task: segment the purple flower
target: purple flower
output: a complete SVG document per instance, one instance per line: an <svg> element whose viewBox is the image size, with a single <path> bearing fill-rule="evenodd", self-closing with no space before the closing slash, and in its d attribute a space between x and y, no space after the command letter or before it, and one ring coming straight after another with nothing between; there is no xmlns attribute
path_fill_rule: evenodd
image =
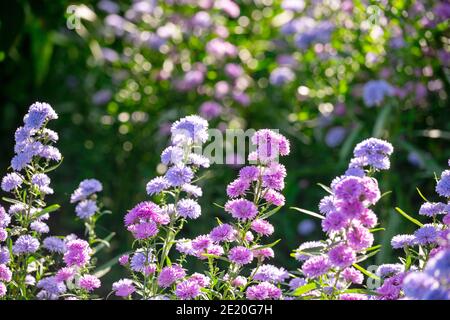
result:
<svg viewBox="0 0 450 320"><path fill-rule="evenodd" d="M79 186L74 192L71 196L71 203L73 203L78 202L87 198L93 194L96 193L100 192L104 189L102 185L98 180L94 179L87 179L80 182Z"/></svg>
<svg viewBox="0 0 450 320"><path fill-rule="evenodd" d="M122 279L118 281L114 283L113 282L112 288L116 295L116 296L123 297L127 297L134 293L135 291L136 290L132 280L128 279Z"/></svg>
<svg viewBox="0 0 450 320"><path fill-rule="evenodd" d="M228 224L222 224L212 229L212 230L209 235L210 238L215 242L220 242L224 241L229 242L234 240L236 232L232 226Z"/></svg>
<svg viewBox="0 0 450 320"><path fill-rule="evenodd" d="M49 232L49 226L45 223L41 221L35 220L37 221L33 221L30 225L30 229L37 232L37 233L44 234Z"/></svg>
<svg viewBox="0 0 450 320"><path fill-rule="evenodd" d="M424 226L418 229L414 234L415 237L418 244L422 245L435 243L438 237L438 232L436 228L432 225L424 225Z"/></svg>
<svg viewBox="0 0 450 320"><path fill-rule="evenodd" d="M132 256L130 264L131 271L132 270L136 272L144 272L146 267L152 263L153 263L154 259L155 259L153 255L153 254L150 253L146 254L145 252L139 251L141 252L137 252Z"/></svg>
<svg viewBox="0 0 450 320"><path fill-rule="evenodd" d="M324 274L327 273L331 266L330 261L327 256L314 256L305 261L302 267L302 271L304 275L308 278L315 278Z"/></svg>
<svg viewBox="0 0 450 320"><path fill-rule="evenodd" d="M91 200L82 200L82 201L78 203L75 209L76 213L77 216L82 219L87 219L93 216L98 210L97 204L95 201Z"/></svg>
<svg viewBox="0 0 450 320"><path fill-rule="evenodd" d="M202 252L209 248L213 243L212 244L212 239L208 236L210 235L199 235L201 236L197 236L193 241L192 239L192 248L197 251L202 251Z"/></svg>
<svg viewBox="0 0 450 320"><path fill-rule="evenodd" d="M232 262L239 265L243 265L251 263L254 257L254 256L251 250L242 246L238 246L233 248L229 251L228 257L230 260Z"/></svg>
<svg viewBox="0 0 450 320"><path fill-rule="evenodd" d="M282 190L284 187L284 179L286 176L286 171L285 167L281 164L274 162L273 161L265 170L262 176L262 183L263 187L269 188L277 190Z"/></svg>
<svg viewBox="0 0 450 320"><path fill-rule="evenodd" d="M50 277L43 278L37 283L37 287L44 290L48 293L54 295L58 295L62 294L66 292L66 287L63 282L58 282L54 276Z"/></svg>
<svg viewBox="0 0 450 320"><path fill-rule="evenodd" d="M58 118L58 116L51 106L46 103L36 102L31 105L29 109L27 114L25 115L24 120L25 128L30 129L35 129L35 130L39 129L43 126L46 121L53 120Z"/></svg>
<svg viewBox="0 0 450 320"><path fill-rule="evenodd" d="M69 267L72 266L84 267L89 261L92 250L89 245L86 241L79 239L69 241L66 245L67 249L64 255L64 261Z"/></svg>
<svg viewBox="0 0 450 320"><path fill-rule="evenodd" d="M252 219L257 215L258 211L258 209L254 203L248 200L244 199L237 199L233 200L229 200L225 205L225 211L229 212L236 219L245 220Z"/></svg>
<svg viewBox="0 0 450 320"><path fill-rule="evenodd" d="M194 197L201 197L203 194L203 192L201 188L197 186L190 184L185 184L183 185L182 185L181 189L188 194Z"/></svg>
<svg viewBox="0 0 450 320"><path fill-rule="evenodd" d="M240 196L244 196L246 192L250 187L250 182L247 180L243 180L238 178L232 182L227 186L227 195L231 198L235 198Z"/></svg>
<svg viewBox="0 0 450 320"><path fill-rule="evenodd" d="M79 286L89 292L91 292L97 289L101 286L101 282L96 276L90 275L83 275L79 280Z"/></svg>
<svg viewBox="0 0 450 320"><path fill-rule="evenodd" d="M422 300L429 292L438 288L440 283L435 279L425 273L417 272L412 272L406 276L403 282L403 290L406 296L409 298Z"/></svg>
<svg viewBox="0 0 450 320"><path fill-rule="evenodd" d="M355 251L351 248L343 244L336 246L329 251L328 254L331 264L337 267L344 268L351 266L352 264L356 262L356 255Z"/></svg>
<svg viewBox="0 0 450 320"><path fill-rule="evenodd" d="M0 297L4 297L6 295L7 291L6 285L4 283L0 282Z"/></svg>
<svg viewBox="0 0 450 320"><path fill-rule="evenodd" d="M195 115L191 115L181 119L177 121L173 124L171 128L172 138L172 142L176 145L194 143L205 143L208 138L208 122L204 119L200 117Z"/></svg>
<svg viewBox="0 0 450 320"><path fill-rule="evenodd" d="M2 191L9 192L21 186L23 181L23 177L14 171L13 173L10 173L3 177L1 184Z"/></svg>
<svg viewBox="0 0 450 320"><path fill-rule="evenodd" d="M373 167L380 170L384 170L389 169L390 165L389 157L393 151L393 146L389 142L382 140L374 138L369 138L357 144L354 150L354 156L362 160L365 164Z"/></svg>
<svg viewBox="0 0 450 320"><path fill-rule="evenodd" d="M322 227L323 231L327 232L338 231L344 228L348 225L348 219L345 215L338 211L332 211L326 216L324 220L322 220Z"/></svg>
<svg viewBox="0 0 450 320"><path fill-rule="evenodd" d="M163 177L156 177L148 182L146 186L146 190L148 195L154 195L159 193L166 189L170 186L169 182Z"/></svg>
<svg viewBox="0 0 450 320"><path fill-rule="evenodd" d="M253 279L259 281L265 281L273 283L279 283L283 282L287 279L289 278L289 273L283 268L278 268L272 265L270 265L266 264L261 266L257 269L254 269L252 272L254 275Z"/></svg>
<svg viewBox="0 0 450 320"><path fill-rule="evenodd" d="M12 278L12 273L10 269L4 264L0 264L0 282L10 282Z"/></svg>
<svg viewBox="0 0 450 320"><path fill-rule="evenodd" d="M199 111L203 118L208 119L208 120L213 119L221 115L222 113L222 106L216 102L212 101L208 101L203 103L200 107L200 111Z"/></svg>
<svg viewBox="0 0 450 320"><path fill-rule="evenodd" d="M363 98L366 106L371 107L376 106L380 106L386 96L391 96L394 94L394 90L392 86L383 80L371 80L364 85L363 92Z"/></svg>
<svg viewBox="0 0 450 320"><path fill-rule="evenodd" d="M450 198L450 170L446 170L441 174L441 178L438 182L436 186L436 191L439 195L443 197Z"/></svg>
<svg viewBox="0 0 450 320"><path fill-rule="evenodd" d="M267 300L278 299L280 298L282 293L281 290L274 285L270 283L266 282L262 282L262 283L248 287L246 291L246 298L250 300Z"/></svg>
<svg viewBox="0 0 450 320"><path fill-rule="evenodd" d="M24 254L33 253L37 251L40 245L39 240L29 235L21 235L16 241L13 246L12 250L14 254L19 255Z"/></svg>
<svg viewBox="0 0 450 320"><path fill-rule="evenodd" d="M4 228L8 226L10 224L11 220L11 218L7 212L6 214L6 212L2 206L0 206L0 228Z"/></svg>
<svg viewBox="0 0 450 320"><path fill-rule="evenodd" d="M160 273L158 277L158 285L161 287L166 288L170 286L175 282L180 279L184 278L186 274L182 267L176 264L173 264L173 265L169 267L169 266L163 268Z"/></svg>
<svg viewBox="0 0 450 320"><path fill-rule="evenodd" d="M433 257L429 260L425 269L426 273L432 276L442 283L446 283L448 287L450 284L450 250L447 249L440 252Z"/></svg>
<svg viewBox="0 0 450 320"><path fill-rule="evenodd" d="M373 244L374 238L372 233L366 228L360 225L352 225L347 233L347 238L349 246L353 249L358 251L361 250L368 248Z"/></svg>
<svg viewBox="0 0 450 320"><path fill-rule="evenodd" d="M433 217L439 214L446 214L446 204L442 203L435 203L427 202L423 204L419 210L419 214L422 215L426 216Z"/></svg>
<svg viewBox="0 0 450 320"><path fill-rule="evenodd" d="M195 281L194 281L190 279L180 282L176 287L175 293L178 298L182 300L187 300L196 298L200 293L200 288L199 284Z"/></svg>
<svg viewBox="0 0 450 320"><path fill-rule="evenodd" d="M294 290L307 284L306 280L302 278L294 278L289 282L289 286L290 290L294 291Z"/></svg>
<svg viewBox="0 0 450 320"><path fill-rule="evenodd" d="M198 273L193 273L189 278L190 281L193 281L197 283L200 287L204 288L209 286L211 281L210 278L202 274Z"/></svg>
<svg viewBox="0 0 450 320"><path fill-rule="evenodd" d="M271 72L270 77L270 83L276 86L280 86L293 81L295 79L295 75L293 71L288 67L283 66L275 69Z"/></svg>
<svg viewBox="0 0 450 320"><path fill-rule="evenodd" d="M400 273L404 272L404 267L402 264L396 263L398 264L384 264L379 266L376 271L376 275L382 278L384 278L391 277Z"/></svg>
<svg viewBox="0 0 450 320"><path fill-rule="evenodd" d="M184 156L184 152L182 148L180 147L174 146L170 146L163 150L163 151L161 155L161 162L166 165L172 164L177 165L181 164L183 160Z"/></svg>
<svg viewBox="0 0 450 320"><path fill-rule="evenodd" d="M57 237L51 236L53 237L48 237L44 239L43 243L43 247L51 252L60 253L62 254L65 253L66 249L66 245L63 239L61 239Z"/></svg>
<svg viewBox="0 0 450 320"><path fill-rule="evenodd" d="M189 219L197 219L201 214L201 208L200 206L195 200L191 199L183 199L178 202L177 207L176 206L178 215L184 218Z"/></svg>
<svg viewBox="0 0 450 320"><path fill-rule="evenodd" d="M246 166L241 169L240 168L239 176L241 180L249 181L250 182L255 181L258 179L260 172L259 168L255 166Z"/></svg>
<svg viewBox="0 0 450 320"><path fill-rule="evenodd" d="M175 187L180 186L184 184L190 183L194 176L194 174L190 168L186 166L172 166L166 173L165 177L171 186Z"/></svg>
<svg viewBox="0 0 450 320"><path fill-rule="evenodd" d="M9 251L7 247L0 247L0 264L8 264L10 260L10 255Z"/></svg>
<svg viewBox="0 0 450 320"><path fill-rule="evenodd" d="M251 229L255 231L257 233L261 235L265 235L266 236L271 235L274 231L274 227L268 221L261 219L257 219L253 221L251 225Z"/></svg>
<svg viewBox="0 0 450 320"><path fill-rule="evenodd" d="M364 278L363 274L359 271L352 267L346 267L342 272L342 277L347 281L356 284L362 284L364 279Z"/></svg>
<svg viewBox="0 0 450 320"><path fill-rule="evenodd" d="M416 236L412 235L404 234L406 235L397 235L392 238L391 242L391 246L395 249L401 249L408 246L414 246L417 242Z"/></svg>
<svg viewBox="0 0 450 320"><path fill-rule="evenodd" d="M67 281L71 279L75 276L76 272L75 269L68 267L64 267L57 271L55 278L57 280L55 281L62 282Z"/></svg>

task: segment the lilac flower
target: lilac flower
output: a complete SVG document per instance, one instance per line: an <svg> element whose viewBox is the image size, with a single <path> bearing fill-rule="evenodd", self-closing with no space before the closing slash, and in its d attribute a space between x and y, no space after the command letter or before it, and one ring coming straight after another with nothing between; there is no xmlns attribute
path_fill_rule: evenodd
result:
<svg viewBox="0 0 450 320"><path fill-rule="evenodd" d="M31 105L27 113L24 118L25 128L30 129L35 129L35 130L39 129L43 126L45 122L51 120L58 119L58 116L51 106L46 103L36 102Z"/></svg>
<svg viewBox="0 0 450 320"><path fill-rule="evenodd" d="M35 220L37 221L33 221L30 225L30 229L37 232L37 233L44 234L49 232L49 226L45 223L41 221Z"/></svg>
<svg viewBox="0 0 450 320"><path fill-rule="evenodd" d="M187 239L181 239L177 241L176 246L176 250L182 254L193 255L195 251L192 247L192 241L191 241Z"/></svg>
<svg viewBox="0 0 450 320"><path fill-rule="evenodd" d="M257 219L253 221L251 225L251 229L255 231L257 233L261 235L265 235L266 236L271 235L274 231L274 227L268 221L261 219Z"/></svg>
<svg viewBox="0 0 450 320"><path fill-rule="evenodd" d="M314 256L305 261L305 262L302 267L302 271L305 276L309 278L315 278L324 274L327 273L331 266L330 264L330 260L325 256Z"/></svg>
<svg viewBox="0 0 450 320"><path fill-rule="evenodd" d="M6 295L7 291L6 285L4 283L0 282L0 297L4 297Z"/></svg>
<svg viewBox="0 0 450 320"><path fill-rule="evenodd" d="M59 270L58 271L55 276L55 280L58 282L62 282L70 280L74 277L76 273L75 269L68 267L64 267Z"/></svg>
<svg viewBox="0 0 450 320"><path fill-rule="evenodd" d="M239 176L241 180L243 180L251 182L257 180L260 173L260 170L255 166L246 166L241 169L240 168Z"/></svg>
<svg viewBox="0 0 450 320"><path fill-rule="evenodd" d="M304 253L314 251L318 251L322 249L326 246L325 244L319 241L309 241L301 244L295 251L295 259L299 261L303 261L308 260L310 256Z"/></svg>
<svg viewBox="0 0 450 320"><path fill-rule="evenodd" d="M242 246L238 246L233 248L229 251L228 257L230 261L238 265L243 265L251 263L254 257L252 251Z"/></svg>
<svg viewBox="0 0 450 320"><path fill-rule="evenodd" d="M419 210L419 214L431 217L433 217L439 214L443 214L447 213L446 210L446 204L442 203L433 203L427 202L423 204Z"/></svg>
<svg viewBox="0 0 450 320"><path fill-rule="evenodd" d="M436 191L439 195L443 197L450 198L450 170L446 170L442 172L441 177L436 186Z"/></svg>
<svg viewBox="0 0 450 320"><path fill-rule="evenodd" d="M392 276L396 275L405 271L403 266L404 265L396 263L398 264L384 264L379 266L376 271L376 275L382 278L392 277Z"/></svg>
<svg viewBox="0 0 450 320"><path fill-rule="evenodd" d="M10 224L11 220L11 218L7 212L6 214L6 212L2 206L0 206L0 228L4 228L8 226Z"/></svg>
<svg viewBox="0 0 450 320"><path fill-rule="evenodd" d="M227 224L222 224L218 226L214 228L213 228L209 235L209 236L214 242L218 242L227 241L225 242L233 241L236 233L234 229L231 225Z"/></svg>
<svg viewBox="0 0 450 320"><path fill-rule="evenodd" d="M10 269L4 264L0 264L0 282L10 282L12 278L12 273Z"/></svg>
<svg viewBox="0 0 450 320"><path fill-rule="evenodd" d="M192 248L197 251L203 251L209 248L213 243L212 244L212 239L208 236L210 235L199 235L201 236L197 236L193 241L192 239Z"/></svg>
<svg viewBox="0 0 450 320"><path fill-rule="evenodd" d="M123 266L127 265L129 262L129 255L125 254L125 255L120 256L118 260L119 264Z"/></svg>
<svg viewBox="0 0 450 320"><path fill-rule="evenodd" d="M283 66L275 69L271 72L270 77L270 83L276 86L280 86L293 81L295 79L295 75L293 71L288 67Z"/></svg>
<svg viewBox="0 0 450 320"><path fill-rule="evenodd" d="M329 129L325 137L325 142L328 146L333 148L338 146L342 143L346 136L347 132L345 128L341 126L336 126L338 127L333 127Z"/></svg>
<svg viewBox="0 0 450 320"><path fill-rule="evenodd" d="M389 157L393 151L393 146L389 142L382 140L374 138L370 138L357 144L354 150L354 157L362 159L368 165L380 170L384 170L389 169L390 165Z"/></svg>
<svg viewBox="0 0 450 320"><path fill-rule="evenodd" d="M322 227L323 231L327 232L338 231L344 228L348 225L348 219L345 215L338 211L332 211L326 216L324 220L322 220Z"/></svg>
<svg viewBox="0 0 450 320"><path fill-rule="evenodd" d="M319 204L319 210L322 214L326 215L335 210L336 209L334 205L334 197L331 195L323 197Z"/></svg>
<svg viewBox="0 0 450 320"><path fill-rule="evenodd" d="M19 174L15 172L11 173L10 173L3 177L1 184L2 191L9 192L17 188L20 188L23 182L23 177Z"/></svg>
<svg viewBox="0 0 450 320"><path fill-rule="evenodd" d="M247 279L245 277L241 276L238 276L231 281L231 285L236 288L240 287L244 287L247 283Z"/></svg>
<svg viewBox="0 0 450 320"><path fill-rule="evenodd" d="M450 286L450 250L448 249L440 252L433 257L429 260L425 269L425 272L433 277L442 283L444 283L448 286Z"/></svg>
<svg viewBox="0 0 450 320"><path fill-rule="evenodd" d="M286 171L285 167L281 164L274 162L273 161L265 170L262 177L262 183L263 187L264 187L277 190L282 190L284 187L284 179L286 176Z"/></svg>
<svg viewBox="0 0 450 320"><path fill-rule="evenodd" d="M200 117L195 115L191 115L181 119L177 121L173 124L171 129L172 137L172 142L176 145L194 143L205 143L208 138L208 122L204 119Z"/></svg>
<svg viewBox="0 0 450 320"><path fill-rule="evenodd" d="M176 281L185 277L185 272L182 268L181 266L174 264L175 265L165 267L162 269L158 277L158 285L161 287L166 288L170 286Z"/></svg>
<svg viewBox="0 0 450 320"><path fill-rule="evenodd" d="M391 242L391 246L395 249L400 249L409 246L414 246L417 242L417 240L415 236L414 235L410 235L404 234L406 235L397 235L392 238Z"/></svg>
<svg viewBox="0 0 450 320"><path fill-rule="evenodd" d="M194 281L195 282L202 288L208 287L210 285L211 281L212 280L208 277L202 274L198 273L193 273L189 278L190 281Z"/></svg>
<svg viewBox="0 0 450 320"><path fill-rule="evenodd" d="M281 5L284 10L288 10L296 12L301 12L305 8L305 4L304 0L283 0Z"/></svg>
<svg viewBox="0 0 450 320"><path fill-rule="evenodd" d="M246 220L254 218L257 214L258 210L255 204L254 205L251 201L244 199L238 199L234 200L229 200L225 205L225 211L229 212L235 219Z"/></svg>
<svg viewBox="0 0 450 320"><path fill-rule="evenodd" d="M140 221L142 222L132 225L128 226L127 230L131 232L133 235L135 239L142 240L153 237L154 236L159 232L157 224L153 221Z"/></svg>
<svg viewBox="0 0 450 320"><path fill-rule="evenodd" d="M172 164L177 165L179 165L183 160L184 156L184 152L182 148L177 146L170 146L163 150L163 151L161 155L161 162L166 165Z"/></svg>
<svg viewBox="0 0 450 320"><path fill-rule="evenodd" d="M424 226L420 228L414 233L417 243L422 245L427 244L435 243L435 240L436 242L438 236L438 232L436 228L432 225L424 225Z"/></svg>
<svg viewBox="0 0 450 320"><path fill-rule="evenodd" d="M95 193L101 192L103 190L103 186L102 185L98 180L94 179L87 179L80 182L79 186L74 192L71 196L71 203L75 203L84 200Z"/></svg>
<svg viewBox="0 0 450 320"><path fill-rule="evenodd" d="M307 284L306 280L302 278L294 278L289 282L289 286L290 290L294 291L294 290Z"/></svg>
<svg viewBox="0 0 450 320"><path fill-rule="evenodd" d="M403 282L403 290L405 294L408 298L418 299L420 300L424 299L427 293L438 288L440 283L435 279L425 273L417 272L412 272L406 276Z"/></svg>
<svg viewBox="0 0 450 320"><path fill-rule="evenodd" d="M373 244L374 238L372 233L366 228L360 225L353 225L347 233L347 238L349 246L353 249L358 251L361 250L368 248Z"/></svg>
<svg viewBox="0 0 450 320"><path fill-rule="evenodd" d="M146 190L148 195L154 195L159 193L166 189L170 186L169 182L163 177L156 177L148 182L146 186Z"/></svg>
<svg viewBox="0 0 450 320"><path fill-rule="evenodd" d="M64 261L69 267L72 266L84 267L88 263L90 259L90 255L92 254L92 250L87 242L78 238L77 240L73 240L69 241L66 245L67 249L64 255Z"/></svg>
<svg viewBox="0 0 450 320"><path fill-rule="evenodd" d="M0 247L0 264L8 264L10 261L10 255L9 251L7 247Z"/></svg>
<svg viewBox="0 0 450 320"><path fill-rule="evenodd" d="M244 196L246 192L250 187L250 182L247 180L243 180L238 178L232 182L227 186L227 193L228 197L233 198L239 197L240 196Z"/></svg>
<svg viewBox="0 0 450 320"><path fill-rule="evenodd" d="M145 268L145 267L154 262L155 259L152 253L145 254L147 253L141 251L136 253L132 256L130 264L131 271L132 270L136 272L144 272Z"/></svg>
<svg viewBox="0 0 450 320"><path fill-rule="evenodd" d="M289 273L283 268L278 268L272 265L270 265L266 264L261 266L257 269L252 270L252 274L254 274L253 279L259 281L265 281L277 284L278 283L284 282L285 280L289 278Z"/></svg>
<svg viewBox="0 0 450 320"><path fill-rule="evenodd" d="M14 254L19 255L24 254L33 253L37 251L40 245L39 241L35 238L29 235L21 235L16 241L13 246L12 250Z"/></svg>
<svg viewBox="0 0 450 320"><path fill-rule="evenodd" d="M246 295L247 299L252 300L267 300L278 299L280 298L282 293L281 290L274 285L270 283L266 282L260 282L262 283L248 287L246 291Z"/></svg>
<svg viewBox="0 0 450 320"><path fill-rule="evenodd" d="M187 163L193 166L200 167L208 168L210 165L210 160L206 157L202 155L194 153L190 153L188 157L188 161Z"/></svg>
<svg viewBox="0 0 450 320"><path fill-rule="evenodd" d="M62 254L65 253L66 249L66 245L63 239L61 239L57 237L51 236L53 237L48 237L44 239L43 243L43 247L51 252L60 253Z"/></svg>
<svg viewBox="0 0 450 320"><path fill-rule="evenodd" d="M194 176L193 172L192 171L189 167L185 166L174 166L169 169L166 173L165 177L171 186L175 187L180 186L184 184L190 183Z"/></svg>
<svg viewBox="0 0 450 320"><path fill-rule="evenodd" d="M120 279L120 280L114 283L113 284L112 288L116 295L116 296L123 297L127 297L134 293L136 290L132 280L128 279Z"/></svg>
<svg viewBox="0 0 450 320"><path fill-rule="evenodd" d="M190 184L185 184L181 186L181 189L188 194L192 196L197 198L202 196L203 194L203 192L201 188L197 186Z"/></svg>
<svg viewBox="0 0 450 320"><path fill-rule="evenodd" d="M58 282L55 277L51 276L53 277L47 277L42 279L37 283L37 287L44 290L48 293L54 295L58 295L62 294L66 292L66 287L63 282Z"/></svg>
<svg viewBox="0 0 450 320"><path fill-rule="evenodd" d="M363 96L366 106L371 107L376 106L380 106L386 96L391 96L394 94L394 90L390 84L383 80L371 80L364 85L363 92Z"/></svg>
<svg viewBox="0 0 450 320"><path fill-rule="evenodd" d="M200 107L200 111L199 111L203 118L208 119L208 120L213 119L221 115L222 113L222 107L219 103L212 101L208 101L203 103Z"/></svg>
<svg viewBox="0 0 450 320"><path fill-rule="evenodd" d="M191 199L183 199L178 202L177 207L177 211L178 215L184 218L189 219L197 219L201 214L201 208L200 206L195 200Z"/></svg>
<svg viewBox="0 0 450 320"><path fill-rule="evenodd" d="M184 281L180 282L176 287L175 293L178 298L182 300L187 300L196 298L200 293L200 287L198 283L189 279Z"/></svg>
<svg viewBox="0 0 450 320"><path fill-rule="evenodd" d="M96 289L100 288L101 284L101 282L96 276L90 275L83 275L79 280L79 286L89 292L91 292L95 290Z"/></svg>
<svg viewBox="0 0 450 320"><path fill-rule="evenodd" d="M98 210L97 204L95 201L91 200L82 200L82 201L78 203L75 209L76 213L77 216L82 219L87 219L93 216Z"/></svg>
<svg viewBox="0 0 450 320"><path fill-rule="evenodd" d="M359 271L352 267L346 267L342 272L342 277L347 281L356 284L362 284L364 279L364 278L363 274Z"/></svg>
<svg viewBox="0 0 450 320"><path fill-rule="evenodd" d="M356 262L356 255L355 251L351 248L343 244L336 246L329 251L328 254L331 264L337 267L343 268L351 266L352 264Z"/></svg>

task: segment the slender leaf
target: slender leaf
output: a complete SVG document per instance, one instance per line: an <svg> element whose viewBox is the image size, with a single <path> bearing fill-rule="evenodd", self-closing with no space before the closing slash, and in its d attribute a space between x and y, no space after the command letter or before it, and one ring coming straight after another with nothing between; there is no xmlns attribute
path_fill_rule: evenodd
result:
<svg viewBox="0 0 450 320"><path fill-rule="evenodd" d="M354 263L353 266L354 267L360 271L367 276L376 280L380 280L380 278L374 274L368 271L362 267L360 266L356 263Z"/></svg>
<svg viewBox="0 0 450 320"><path fill-rule="evenodd" d="M325 220L325 217L319 214L305 209L294 207L290 207L290 209L292 209L309 215L323 220L324 218Z"/></svg>
<svg viewBox="0 0 450 320"><path fill-rule="evenodd" d="M414 223L415 224L420 227L424 226L423 225L421 222L416 219L411 217L411 216L406 213L401 209L397 207L396 206L395 210L407 219Z"/></svg>
<svg viewBox="0 0 450 320"><path fill-rule="evenodd" d="M311 291L317 288L317 285L314 283L310 283L296 289L293 293L295 296L299 296Z"/></svg>

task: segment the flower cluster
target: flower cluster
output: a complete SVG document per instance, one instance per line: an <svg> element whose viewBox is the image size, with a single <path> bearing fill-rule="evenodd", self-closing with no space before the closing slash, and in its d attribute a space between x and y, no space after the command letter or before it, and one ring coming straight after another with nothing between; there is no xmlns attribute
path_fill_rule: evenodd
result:
<svg viewBox="0 0 450 320"><path fill-rule="evenodd" d="M268 237L274 233L274 227L267 219L276 212L285 204L285 198L280 192L284 187L284 180L286 176L286 168L278 162L278 157L288 155L290 151L289 142L283 135L271 130L265 129L256 132L251 140L256 150L249 154L249 161L255 163L240 169L238 178L230 183L227 188L227 194L230 199L226 202L224 209L235 221L231 223L220 223L208 234L200 235L191 240L185 239L179 240L176 247L181 255L180 261L184 261L185 257L192 256L205 261L208 268L203 277L219 280L203 289L203 294L194 290L197 294L191 294L190 298L201 297L205 299L226 299L230 297L256 299L279 299L281 295L281 290L278 286L286 280L289 276L286 270L264 263L266 260L274 257L273 245L261 245L263 237ZM249 276L243 276L246 267L252 264L256 261L256 266ZM228 266L222 270L218 267L218 261L227 261ZM180 298L186 298L180 295L178 286L175 295Z"/></svg>
<svg viewBox="0 0 450 320"><path fill-rule="evenodd" d="M322 228L328 237L325 241L304 243L294 253L295 258L302 262L301 272L308 282L315 283L318 289L306 293L307 295L318 296L324 295L331 298L338 298L341 292L353 284L361 284L363 280L363 274L354 267L359 267L358 263L364 260L373 245L374 239L371 229L377 225L377 215L369 208L378 202L381 196L377 180L370 175L375 171L389 168L389 157L393 150L392 145L385 141L371 138L358 144L354 150L354 157L350 162L349 168L344 175L336 178L332 181L331 186L328 190L330 194L326 196L320 201L319 210L322 215Z"/></svg>
<svg viewBox="0 0 450 320"><path fill-rule="evenodd" d="M171 145L164 150L161 155L161 163L168 167L165 175L154 178L147 183L146 189L149 196L157 196L160 200L159 204L149 201L139 203L125 215L124 221L126 229L131 232L139 245L133 254L122 256L119 261L121 265L126 266L133 275L134 281L127 279L123 279L113 285L113 289L118 296L127 297L135 292L144 298L153 298L161 296L167 288L171 287L176 281L184 278L185 273L181 266L176 265L166 266L171 248L176 236L186 221L197 219L201 214L201 208L196 199L202 195L202 189L194 184L194 179L197 172L201 167L209 168L209 159L195 152L208 140L208 122L199 116L191 115L176 121L171 128ZM184 298L196 291L191 281L177 289ZM140 283L138 291L135 287L136 283Z"/></svg>
<svg viewBox="0 0 450 320"><path fill-rule="evenodd" d="M425 201L420 208L418 214L429 219L432 219L431 223L424 224L415 219L411 218L419 228L412 234L403 234L395 235L390 242L393 249L403 250L406 256L397 269L390 274L391 277L387 277L382 286L377 290L383 299L398 299L404 297L414 299L449 299L448 292L448 286L450 282L443 277L439 277L441 267L445 270L445 263L448 263L448 251L450 244L450 187L449 170L444 170L436 186L436 191L438 195L445 198L446 202L433 202L429 201L422 195Z"/></svg>

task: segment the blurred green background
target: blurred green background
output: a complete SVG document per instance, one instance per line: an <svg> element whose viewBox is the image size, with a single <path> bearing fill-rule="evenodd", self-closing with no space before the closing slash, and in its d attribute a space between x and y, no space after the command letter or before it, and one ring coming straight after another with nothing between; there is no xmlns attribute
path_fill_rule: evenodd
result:
<svg viewBox="0 0 450 320"><path fill-rule="evenodd" d="M450 155L450 107L448 97L450 90L450 42L448 1L305 1L302 10L286 9L286 2L275 0L234 1L240 12L228 1L93 1L12 0L0 3L0 171L5 172L13 155L14 131L21 123L28 106L35 101L49 102L61 116L51 127L60 133L59 147L64 157L63 165L51 175L56 194L50 200L63 205L51 220L53 234L77 233L82 236L83 224L75 219L74 207L68 203L70 195L82 179L95 177L104 183L103 201L114 213L103 220L100 234L117 231L110 247L100 259L105 262L128 250L132 240L122 223L124 214L138 202L149 198L145 193L145 183L160 172L159 153L168 144L167 128L171 122L184 115L197 112L204 101L215 101L222 106L222 113L209 121L212 128L278 128L292 142L292 153L285 161L288 172L285 194L288 203L273 219L277 231L269 240L282 239L275 249L277 256L274 263L292 269L298 265L288 254L302 242L322 238L320 224L289 208L295 206L315 211L324 192L316 183L329 184L332 178L345 172L354 145L361 140L373 136L389 140L395 147L391 170L378 175L382 191L393 191L377 205L376 212L385 231L377 235L384 248L373 262L393 262L395 257L388 244L394 234L412 231L413 226L394 212L395 205L415 216L422 201L416 190L418 186L429 199L434 199L434 174L443 170ZM204 195L201 199L203 214L197 223L188 224L182 236L192 237L209 231L215 223L214 216L227 220L225 213L210 203L225 203L225 185L235 178L238 167L231 165L215 165L209 169L209 179L203 181ZM393 93L378 106L369 107L362 96L367 81L383 79L392 86ZM236 53L224 58L213 57L206 43L221 36L234 46ZM224 70L227 63L237 63L244 73L232 82ZM278 81L275 76L276 68L287 66L293 75ZM117 266L105 277L116 280L124 271ZM298 36L310 23L313 29L300 44ZM332 30L320 30L320 22L332 23ZM230 91L222 96L220 88L228 86ZM196 83L199 73L188 72L201 70L201 80Z"/></svg>

